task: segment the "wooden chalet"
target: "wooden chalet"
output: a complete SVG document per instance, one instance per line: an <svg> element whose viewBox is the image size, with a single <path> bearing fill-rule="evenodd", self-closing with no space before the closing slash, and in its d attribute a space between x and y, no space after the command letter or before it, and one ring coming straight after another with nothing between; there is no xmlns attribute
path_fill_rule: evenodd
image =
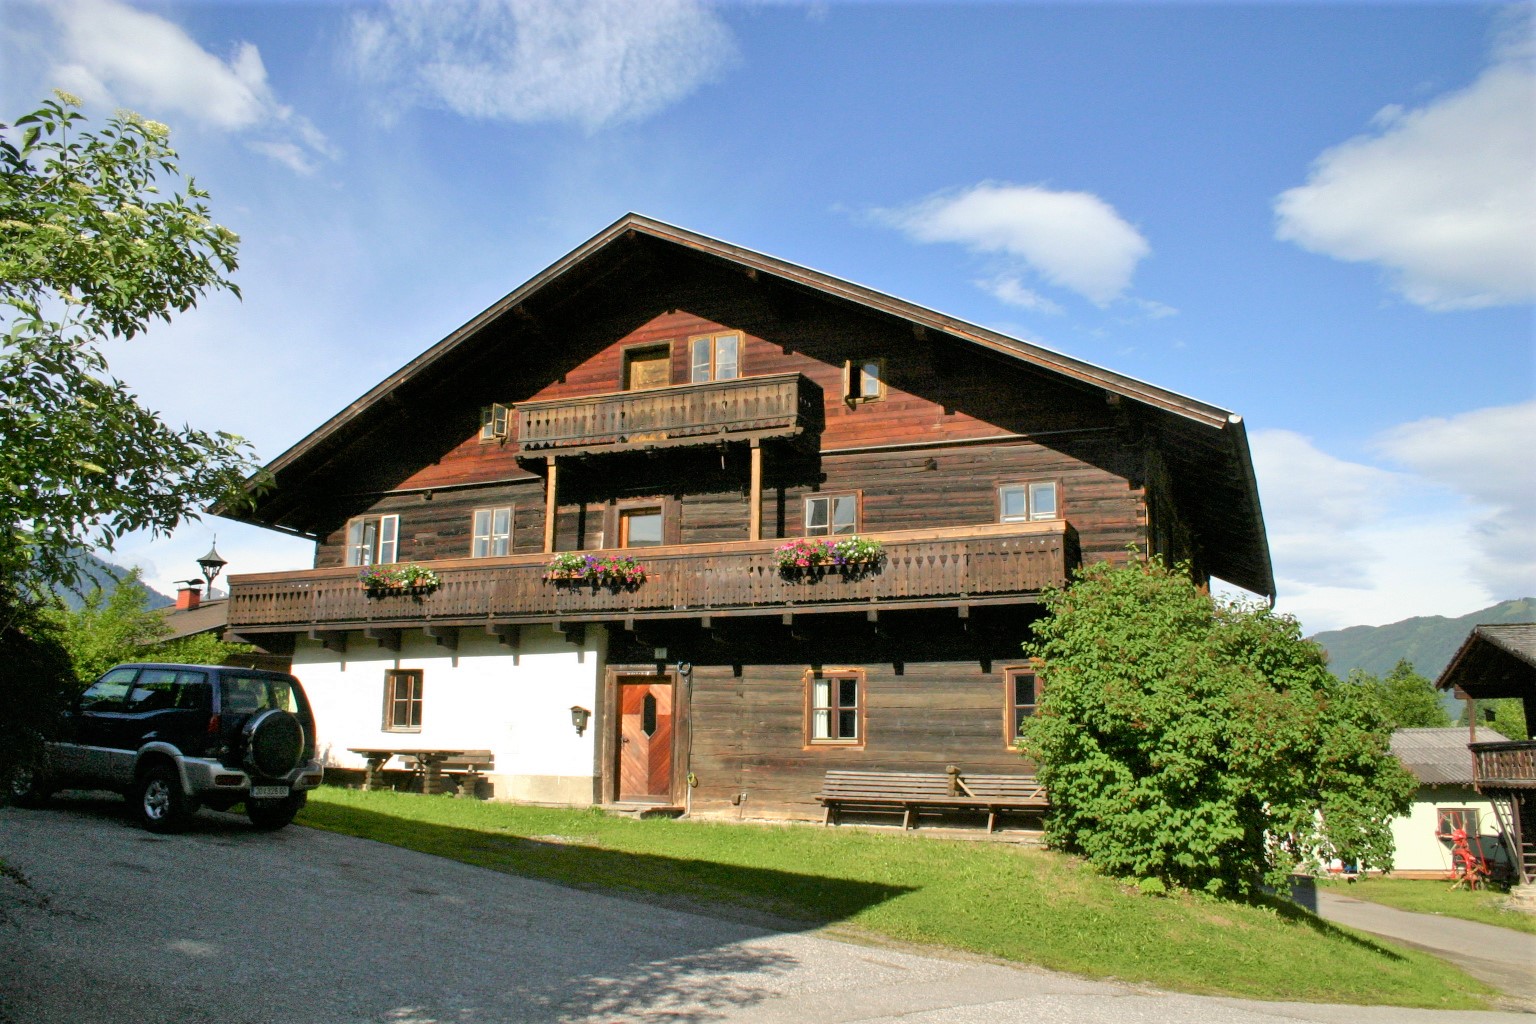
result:
<svg viewBox="0 0 1536 1024"><path fill-rule="evenodd" d="M1127 558L1128 547L1190 562L1196 571L1272 597L1273 575L1243 421L1227 411L782 260L631 213L607 228L388 377L269 465L272 484L240 518L317 542L313 568L231 578L228 628L242 639L289 656L315 702L334 765L359 765L357 750L471 747L495 752L489 780L497 796L578 803L653 802L721 816L820 817L815 796L828 769L1028 774L1012 740L1036 701L1035 679L1019 648L1042 611L1040 596L1087 560ZM833 542L853 536L880 542L878 563L781 572L778 548L796 538ZM644 582L588 585L546 579L551 558L566 551L639 560ZM360 566L414 562L436 572L435 586L365 589Z"/></svg>

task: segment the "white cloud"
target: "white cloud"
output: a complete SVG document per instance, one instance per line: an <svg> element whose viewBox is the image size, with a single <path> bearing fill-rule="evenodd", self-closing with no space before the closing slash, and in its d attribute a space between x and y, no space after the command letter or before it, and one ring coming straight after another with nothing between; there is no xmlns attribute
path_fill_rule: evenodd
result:
<svg viewBox="0 0 1536 1024"><path fill-rule="evenodd" d="M48 8L61 34L59 46L62 55L50 72L53 82L91 102L125 104L154 119L174 122L180 115L220 131L254 132L265 136L251 146L305 174L313 169L315 156L334 157L333 149L314 125L275 100L258 47L248 42L237 43L228 61L209 53L181 27L161 17L112 0L66 0Z"/></svg>
<svg viewBox="0 0 1536 1024"><path fill-rule="evenodd" d="M1054 315L1064 312L1061 306L1026 287L1016 275L1003 275L992 279L976 281L976 285L1003 303L1034 311Z"/></svg>
<svg viewBox="0 0 1536 1024"><path fill-rule="evenodd" d="M732 35L716 14L697 0L469 0L427 3L423 0L393 0L381 11L362 12L353 17L349 61L361 77L380 86L390 101L446 108L465 117L523 123L570 122L592 131L606 125L641 120L686 97L725 66L735 53Z"/></svg>
<svg viewBox="0 0 1536 1024"><path fill-rule="evenodd" d="M1536 594L1536 462L1531 453L1536 434L1536 400L1521 404L1477 410L1448 418L1430 418L1394 427L1377 438L1373 448L1394 462L1407 466L1425 479L1467 496L1478 509L1471 524L1475 574L1497 593L1514 597Z"/></svg>
<svg viewBox="0 0 1536 1024"><path fill-rule="evenodd" d="M961 244L977 252L998 252L1018 259L1050 283L1079 293L1102 306L1120 296L1129 286L1135 268L1151 251L1147 241L1104 200L1088 192L1051 191L1042 187L985 182L964 190L932 196L908 207L875 211L876 216L923 243L946 242Z"/></svg>
<svg viewBox="0 0 1536 1024"><path fill-rule="evenodd" d="M1353 625L1386 623L1416 615L1463 614L1499 600L1536 595L1536 474L1529 457L1530 438L1536 435L1536 402L1478 410L1449 418L1417 421L1382 431L1369 446L1403 469L1394 470L1338 458L1318 449L1310 439L1289 431L1262 431L1251 438L1280 596L1279 609L1298 615L1308 632Z"/></svg>
<svg viewBox="0 0 1536 1024"><path fill-rule="evenodd" d="M1436 311L1520 303L1536 298L1536 84L1527 41L1500 46L1496 63L1467 88L1444 95L1416 110L1389 107L1377 114L1373 132L1348 140L1318 156L1306 184L1283 192L1275 201L1278 238L1341 260L1379 264L1392 274L1394 286L1411 302Z"/></svg>

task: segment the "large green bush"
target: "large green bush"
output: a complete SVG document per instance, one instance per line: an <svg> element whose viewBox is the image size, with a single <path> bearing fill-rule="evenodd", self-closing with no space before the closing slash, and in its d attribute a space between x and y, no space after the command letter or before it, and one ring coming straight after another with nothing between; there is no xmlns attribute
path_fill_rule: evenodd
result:
<svg viewBox="0 0 1536 1024"><path fill-rule="evenodd" d="M1024 740L1053 799L1047 838L1060 848L1080 853L1106 872L1232 895L1282 881L1296 865L1309 859L1338 857L1378 866L1390 865L1392 845L1388 819L1407 810L1414 783L1388 751L1388 732L1377 704L1329 674L1321 648L1302 638L1296 621L1259 606L1216 601L1183 571L1136 559L1127 565L1091 564L1066 588L1046 596L1051 615L1036 625L1029 652L1041 660L1042 694L1039 713L1026 727Z"/></svg>

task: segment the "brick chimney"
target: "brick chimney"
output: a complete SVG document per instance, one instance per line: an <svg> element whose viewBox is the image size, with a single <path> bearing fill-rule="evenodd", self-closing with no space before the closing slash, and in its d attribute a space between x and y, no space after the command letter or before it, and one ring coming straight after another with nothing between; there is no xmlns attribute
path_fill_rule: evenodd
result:
<svg viewBox="0 0 1536 1024"><path fill-rule="evenodd" d="M201 588L184 584L176 591L176 601L175 610L180 611L188 611L196 609L200 606L201 596Z"/></svg>

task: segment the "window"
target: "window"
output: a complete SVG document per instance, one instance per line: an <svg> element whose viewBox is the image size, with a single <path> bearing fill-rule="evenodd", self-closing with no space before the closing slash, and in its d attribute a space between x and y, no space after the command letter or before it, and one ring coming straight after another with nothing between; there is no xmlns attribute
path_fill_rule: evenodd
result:
<svg viewBox="0 0 1536 1024"><path fill-rule="evenodd" d="M740 376L740 336L736 334L719 335L690 338L690 381L694 383L733 379Z"/></svg>
<svg viewBox="0 0 1536 1024"><path fill-rule="evenodd" d="M493 404L481 409L481 419L480 440L489 441L507 438L509 431L510 407L502 404Z"/></svg>
<svg viewBox="0 0 1536 1024"><path fill-rule="evenodd" d="M141 713L176 709L205 711L211 709L211 691L204 673L166 668L149 668L142 670L129 696L126 710L130 713Z"/></svg>
<svg viewBox="0 0 1536 1024"><path fill-rule="evenodd" d="M138 669L113 669L83 692L79 700L79 710L84 711L119 711Z"/></svg>
<svg viewBox="0 0 1536 1024"><path fill-rule="evenodd" d="M844 389L845 399L850 403L874 401L883 398L885 393L884 359L869 359L853 360L845 363L844 376Z"/></svg>
<svg viewBox="0 0 1536 1024"><path fill-rule="evenodd" d="M863 685L863 673L858 670L829 671L808 672L809 742L815 744L856 744L862 742L861 720L862 716L861 692Z"/></svg>
<svg viewBox="0 0 1536 1024"><path fill-rule="evenodd" d="M999 518L1001 522L1017 522L1059 519L1057 484L1053 481L1006 485L999 488Z"/></svg>
<svg viewBox="0 0 1536 1024"><path fill-rule="evenodd" d="M385 685L384 730L392 732L417 732L421 731L423 676L422 670L386 670L385 675Z"/></svg>
<svg viewBox="0 0 1536 1024"><path fill-rule="evenodd" d="M619 517L620 546L624 548L659 545L663 543L663 516L661 508L652 506L620 510Z"/></svg>
<svg viewBox="0 0 1536 1024"><path fill-rule="evenodd" d="M397 559L398 515L362 517L348 523L346 555L346 566L364 566L378 564L393 564Z"/></svg>
<svg viewBox="0 0 1536 1024"><path fill-rule="evenodd" d="M858 506L857 495L832 495L807 498L805 504L805 536L819 536L856 533L858 526Z"/></svg>
<svg viewBox="0 0 1536 1024"><path fill-rule="evenodd" d="M510 553L512 529L512 508L477 509L473 514L473 535L471 556L477 558L506 555Z"/></svg>
<svg viewBox="0 0 1536 1024"><path fill-rule="evenodd" d="M1437 835L1448 839L1456 829L1464 829L1468 837L1480 835L1480 824L1478 808L1442 808L1438 809Z"/></svg>
<svg viewBox="0 0 1536 1024"><path fill-rule="evenodd" d="M623 384L624 390L641 390L668 386L670 382L670 344L630 348L624 352L624 367Z"/></svg>
<svg viewBox="0 0 1536 1024"><path fill-rule="evenodd" d="M1007 696L1005 715L1005 742L1010 748L1014 747L1026 720L1035 714L1038 706L1039 684L1034 668L1006 668L1005 675Z"/></svg>

